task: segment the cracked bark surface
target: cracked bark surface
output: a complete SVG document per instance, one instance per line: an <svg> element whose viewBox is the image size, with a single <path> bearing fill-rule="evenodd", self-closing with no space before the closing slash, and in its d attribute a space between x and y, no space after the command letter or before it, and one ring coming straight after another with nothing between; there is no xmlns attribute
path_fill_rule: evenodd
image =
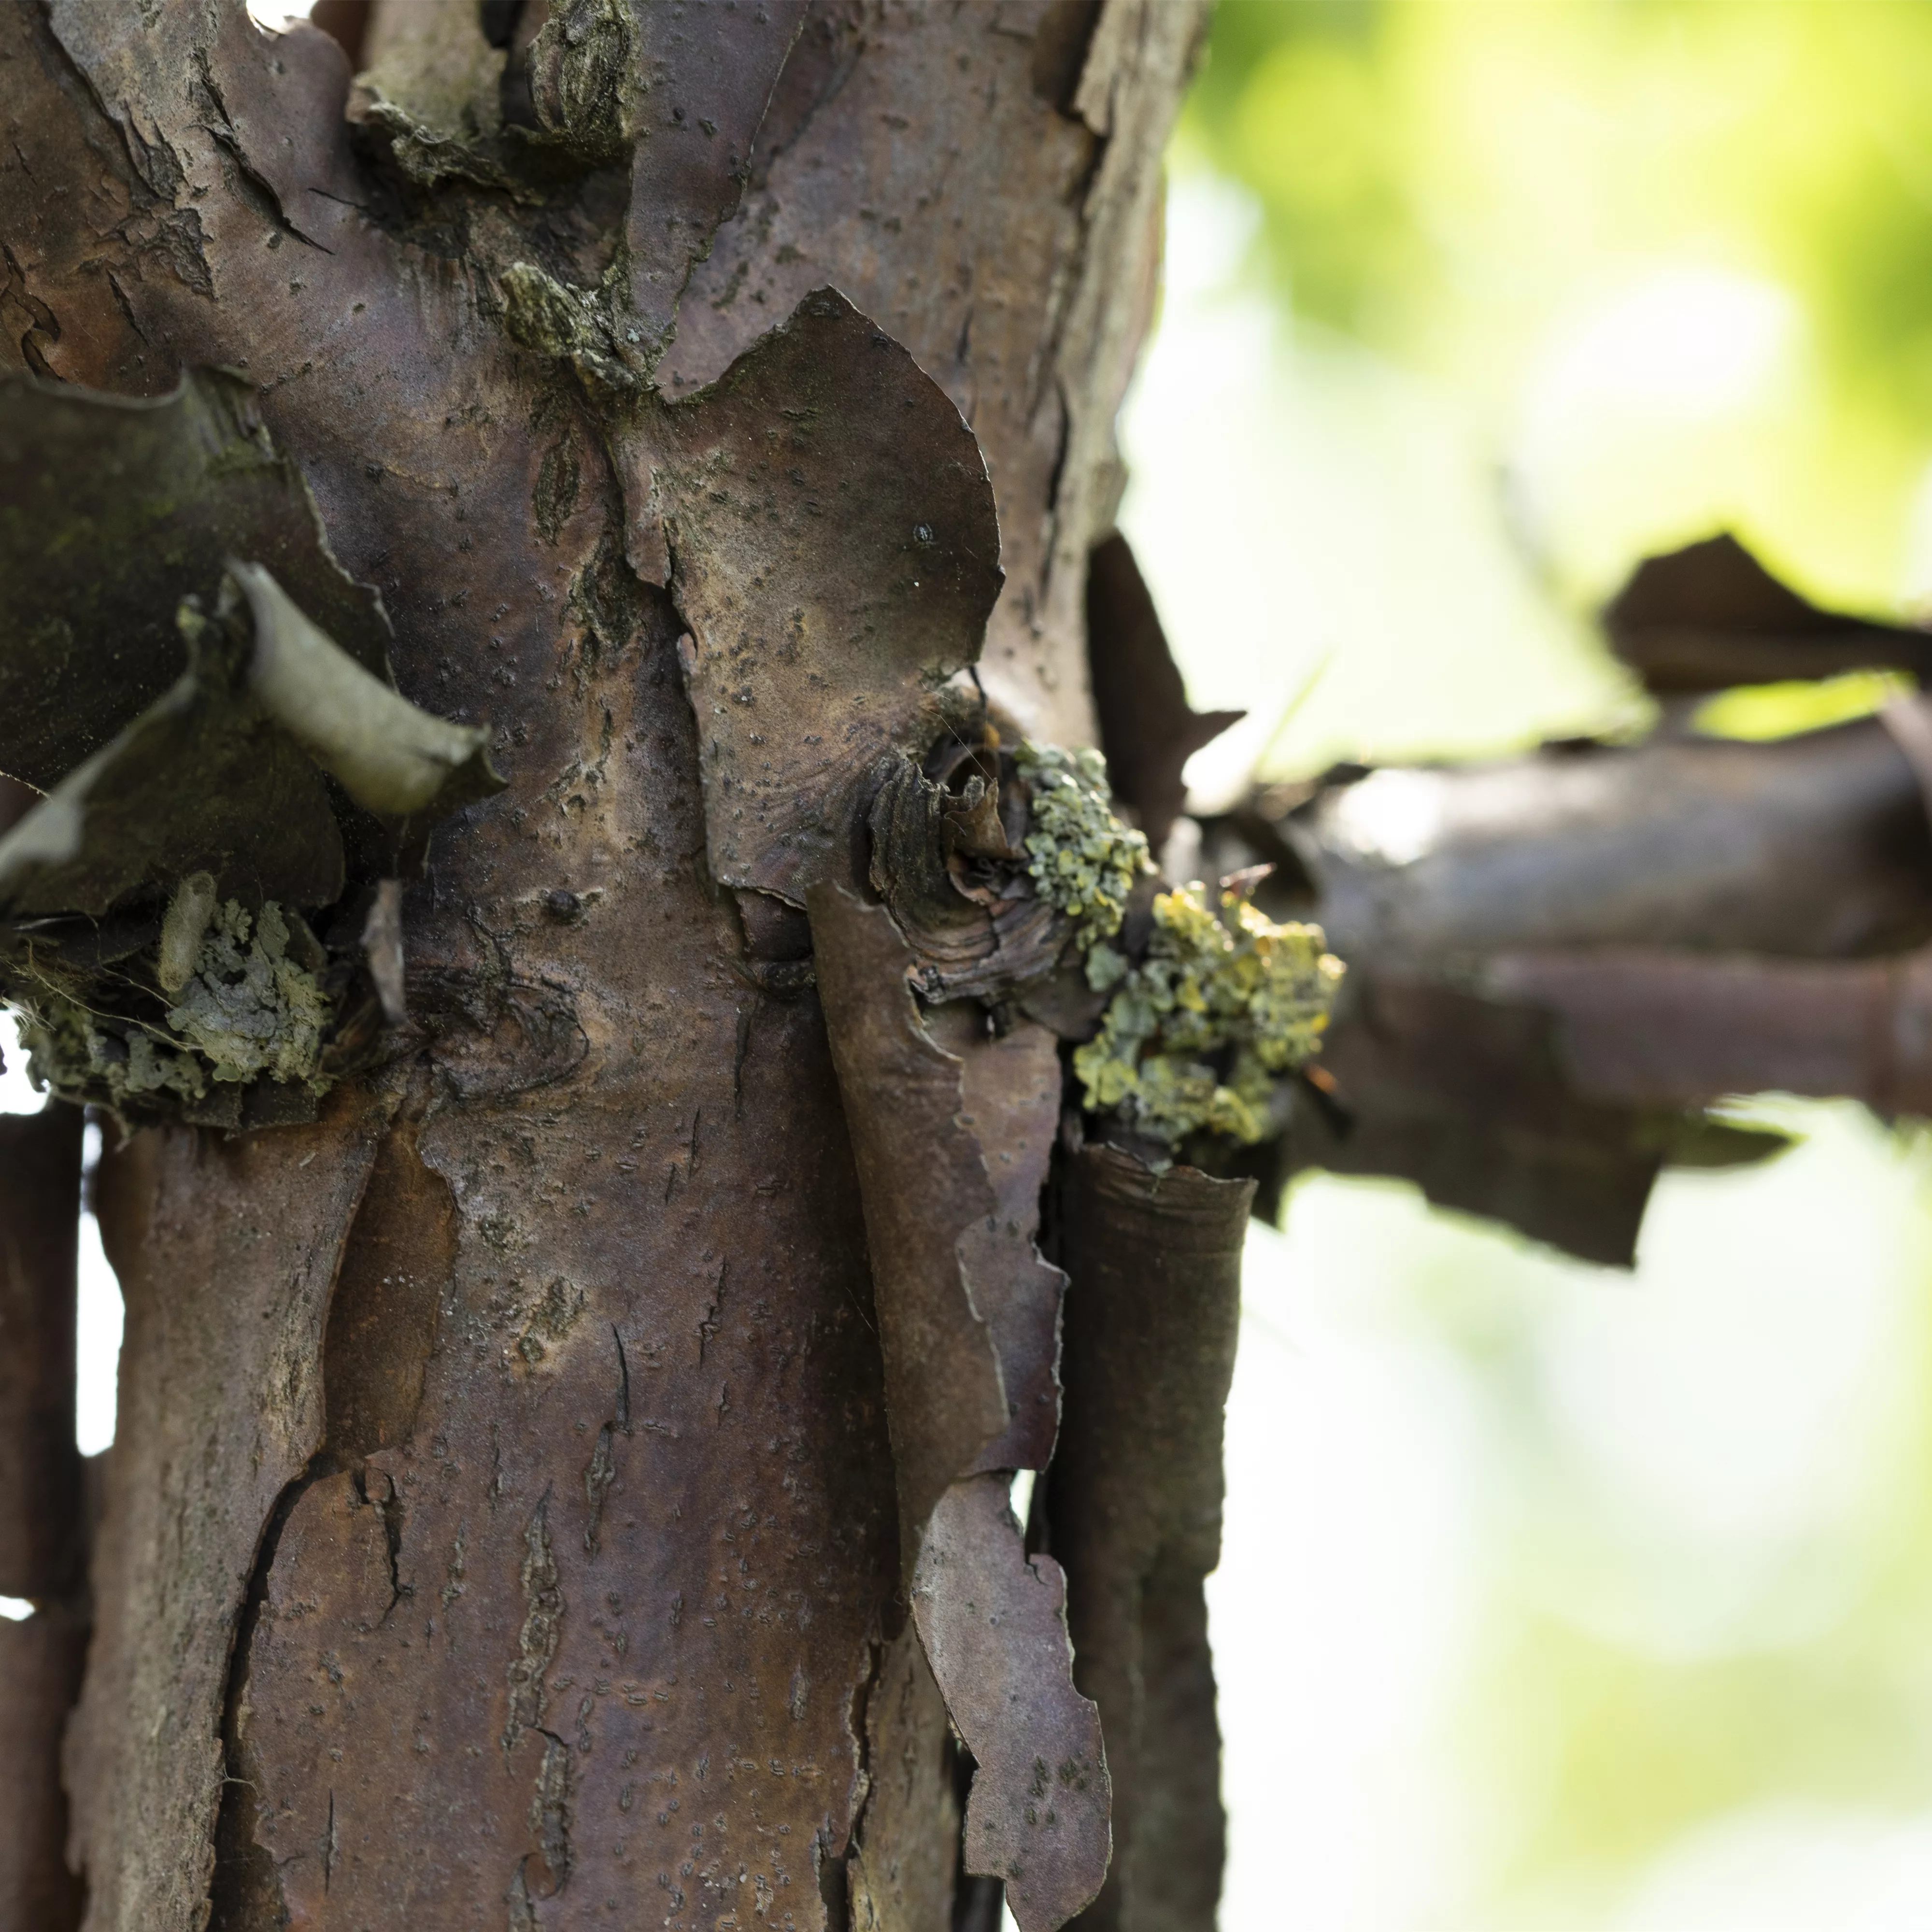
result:
<svg viewBox="0 0 1932 1932"><path fill-rule="evenodd" d="M376 1122L346 1093L317 1125L220 1145L186 1128L148 1130L103 1160L98 1185L103 1240L126 1298L122 1394L92 1571L95 1622L82 1696L67 1738L65 1769L76 1847L85 1866L89 1925L196 1924L204 1920L225 1768L220 1736L232 1644L266 1527L284 1489L302 1476L322 1436L320 1346L329 1292L374 1150Z"/></svg>
<svg viewBox="0 0 1932 1932"><path fill-rule="evenodd" d="M958 1858L959 1805L955 1791L956 1756L944 1701L915 1630L908 1622L884 1653L868 1697L866 1720L869 1789L849 1867L853 1932L916 1932L918 1928L946 1925L952 1912Z"/></svg>
<svg viewBox="0 0 1932 1932"><path fill-rule="evenodd" d="M1110 422L1153 292L1160 152L1205 10L1196 4L1010 7L936 21L916 8L807 8L763 115L734 80L730 115L680 98L681 77L730 75L734 9L692 8L647 98L700 122L694 177L664 128L574 124L584 76L558 70L545 174L526 199L457 172L424 184L347 118L348 63L320 31L266 35L224 0L133 14L94 0L0 0L0 366L131 397L165 394L186 365L234 368L311 492L343 567L383 597L399 688L437 716L488 725L509 789L442 829L401 904L407 1029L389 1066L339 1088L316 1123L231 1142L186 1128L144 1129L103 1166L103 1226L129 1295L122 1412L93 1574L99 1617L66 1763L90 1932L250 1932L274 1924L569 1927L626 1914L681 1925L843 1926L845 1860L869 1772L870 1699L901 1579L891 1455L859 1192L818 1000L788 935L722 892L708 865L700 748L677 650L694 614L624 560L641 514L633 434L663 404L712 381L814 288L835 286L952 398L986 451L1008 559L986 676L1008 713L1040 736L1090 739L1081 609L1085 558L1117 493ZM950 1882L950 1810L891 1830L875 1826L905 1898L934 1898ZM543 342L506 326L521 265L539 265L591 334ZM676 207L662 246L638 224Z"/></svg>

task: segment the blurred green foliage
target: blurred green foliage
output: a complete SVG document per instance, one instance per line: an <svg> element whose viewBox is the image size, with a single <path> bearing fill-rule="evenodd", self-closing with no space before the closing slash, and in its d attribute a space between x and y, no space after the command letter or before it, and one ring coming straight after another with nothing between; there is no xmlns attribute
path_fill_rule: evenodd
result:
<svg viewBox="0 0 1932 1932"><path fill-rule="evenodd" d="M1732 526L1781 574L1826 603L1877 609L1932 592L1932 0L1221 0L1174 162L1240 184L1259 219L1242 287L1273 295L1306 395L1335 368L1394 364L1447 399L1481 458L1542 494L1512 538L1572 608L1600 596L1642 551ZM1510 1502L1479 1534L1486 1614L1438 1777L1473 1815L1474 1900L1414 1921L1475 1932L1622 1926L1619 1900L1718 1825L1811 1805L1830 1820L1926 1818L1932 1804L1932 1301L1926 1295L1932 1145L1839 1108L1814 1150L1755 1176L1675 1178L1627 1303L1574 1325L1596 1290L1538 1262L1505 1288L1499 1252L1463 1252L1436 1217L1390 1271L1505 1449ZM1400 525L1403 560L1438 559L1438 604L1385 646L1352 632L1329 688L1363 741L1435 663L1499 709L1483 663L1547 644L1469 624L1421 520ZM1777 1433L1728 1417L1753 1375L1790 1376L1794 1414L1839 1322L1861 1306L1874 1325L1860 1361L1844 1366L1806 1461L1775 1473ZM1884 703L1897 680L1864 676L1723 694L1700 709L1702 728L1744 738L1819 727ZM1621 1332L1654 1352L1654 1379L1586 1401L1547 1384L1547 1361ZM1830 1288L1809 1342L1794 1325L1782 1355L1762 1330L1779 1270ZM1717 1502L1678 1508L1647 1452L1676 1414L1686 1462ZM1254 657L1312 650L1314 625L1283 590L1254 628ZM1705 1190L1759 1205L1693 1254L1686 1205ZM1792 326L1749 382L1726 386L1749 326L1784 308ZM1744 291L1731 308L1630 309L1632 290ZM1761 1461L1756 1500L1723 1504L1733 1457ZM1337 385L1334 405L1366 445L1378 418ZM1658 1605L1696 1631L1705 1594L1732 1607L1694 1641ZM1581 1452L1607 1413L1621 1418L1616 1451ZM1819 1476L1828 1448L1856 1442L1839 1474ZM1832 1928L1876 1926L1848 1900ZM1349 652L1378 668L1348 687Z"/></svg>
<svg viewBox="0 0 1932 1932"><path fill-rule="evenodd" d="M1803 578L1870 599L1894 592L1905 499L1932 446L1932 8L1921 0L1222 0L1184 129L1182 148L1251 188L1264 212L1267 261L1300 316L1502 399L1556 316L1649 262L1695 262L1775 284L1794 296L1805 324L1808 393L1779 425L1782 454L1738 508Z"/></svg>
<svg viewBox="0 0 1932 1932"><path fill-rule="evenodd" d="M1743 687L1718 693L1699 706L1694 716L1695 728L1708 735L1762 742L1816 730L1871 714L1915 688L1910 679L1901 674L1864 670L1816 681L1793 681Z"/></svg>

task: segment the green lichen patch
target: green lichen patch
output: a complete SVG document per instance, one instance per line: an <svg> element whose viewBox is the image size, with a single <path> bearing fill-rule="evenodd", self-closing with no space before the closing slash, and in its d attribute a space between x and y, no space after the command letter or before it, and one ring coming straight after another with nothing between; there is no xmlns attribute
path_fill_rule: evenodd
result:
<svg viewBox="0 0 1932 1932"><path fill-rule="evenodd" d="M536 265L520 261L506 268L500 279L505 328L514 341L536 355L571 364L594 398L604 399L626 394L638 388L640 375L629 365L614 316L611 287L582 288L560 283ZM644 354L638 326L628 323L623 331L624 342L640 358Z"/></svg>
<svg viewBox="0 0 1932 1932"><path fill-rule="evenodd" d="M332 1083L320 1070L323 1038L333 1017L331 1002L308 967L292 955L292 929L280 905L269 901L253 916L234 899L208 914L193 972L177 990L161 1023L94 1010L52 986L21 1003L32 1074L38 1082L64 1096L147 1118L159 1108L204 1100L212 1087L244 1084L264 1077L283 1085L300 1084L318 1096Z"/></svg>
<svg viewBox="0 0 1932 1932"><path fill-rule="evenodd" d="M1276 1081L1317 1052L1343 968L1329 954L1319 926L1273 922L1232 890L1220 892L1218 916L1205 888L1197 884L1156 897L1146 958L1133 964L1106 944L1095 945L1088 958L1089 983L1112 994L1096 1036L1075 1052L1074 1064L1090 1112L1120 1113L1141 1133L1173 1144L1204 1131L1252 1144L1271 1132L1270 1104Z"/></svg>
<svg viewBox="0 0 1932 1932"><path fill-rule="evenodd" d="M290 929L278 905L268 901L254 920L232 898L214 916L204 941L196 972L167 1015L167 1024L202 1054L216 1082L247 1082L265 1074L281 1084L300 1082L319 1094L328 1084L318 1073L322 1036L331 1019L330 1004L312 974L290 956Z"/></svg>
<svg viewBox="0 0 1932 1932"><path fill-rule="evenodd" d="M1030 791L1030 820L1024 844L1028 869L1039 896L1069 916L1082 950L1089 950L1118 932L1136 880L1153 870L1144 836L1124 825L1113 812L1105 760L1098 751L1022 743L1016 752L1016 766Z"/></svg>
<svg viewBox="0 0 1932 1932"><path fill-rule="evenodd" d="M529 50L528 66L532 100L537 124L533 137L556 145L588 164L608 164L624 158L632 140L637 27L632 9L624 0L564 0L553 6Z"/></svg>
<svg viewBox="0 0 1932 1932"><path fill-rule="evenodd" d="M118 1114L150 1112L157 1103L200 1100L206 1093L206 1069L197 1054L141 1027L107 1020L62 994L50 994L22 1009L22 1037L28 1054L29 1072L36 1084L69 1099L107 1106Z"/></svg>

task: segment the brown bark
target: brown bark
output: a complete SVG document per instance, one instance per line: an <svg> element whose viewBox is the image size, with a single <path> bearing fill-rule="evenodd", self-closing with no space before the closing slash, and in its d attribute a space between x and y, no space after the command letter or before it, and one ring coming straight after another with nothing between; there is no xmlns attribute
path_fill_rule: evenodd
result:
<svg viewBox="0 0 1932 1932"><path fill-rule="evenodd" d="M1498 956L1489 974L1494 993L1549 1015L1570 1077L1580 1092L1602 1101L1630 1105L1681 1105L1769 1089L1806 1095L1860 1099L1885 1115L1932 1115L1932 958L1923 950L1892 958L1838 964L1763 958L1705 959L1649 949L1624 948L1576 955L1522 953Z"/></svg>
<svg viewBox="0 0 1932 1932"><path fill-rule="evenodd" d="M0 1594L39 1602L71 1593L83 1554L81 1540L81 1464L74 1436L76 1243L80 1190L82 1112L56 1103L34 1114L0 1118Z"/></svg>
<svg viewBox="0 0 1932 1932"><path fill-rule="evenodd" d="M1732 686L1828 676L1844 672L1880 667L1904 670L1923 680L1932 669L1932 638L1924 630L1824 611L1772 578L1732 536L1722 535L1644 562L1603 614L1605 632L1616 652L1660 694L1708 692Z"/></svg>
<svg viewBox="0 0 1932 1932"><path fill-rule="evenodd" d="M1244 712L1193 712L1149 590L1125 537L1116 532L1095 548L1090 560L1086 598L1089 658L1100 734L1117 795L1130 802L1154 851L1160 852L1186 800L1182 770L1190 756L1245 715Z"/></svg>
<svg viewBox="0 0 1932 1932"><path fill-rule="evenodd" d="M1325 931L1344 956L1432 971L1499 950L1650 943L1694 950L1821 958L1894 950L1932 937L1932 848L1924 805L1911 764L1885 726L1874 718L1766 745L1668 736L1630 746L1555 748L1498 764L1390 772L1336 788L1291 824L1289 834L1316 884ZM1370 806L1378 790L1399 794L1394 811Z"/></svg>
<svg viewBox="0 0 1932 1932"><path fill-rule="evenodd" d="M80 1192L82 1113L74 1108L56 1103L34 1114L0 1118L0 1593L29 1601L32 1615L0 1623L0 1694L8 1714L7 1750L0 1754L0 1927L5 1932L65 1932L79 1922L82 1894L64 1859L68 1810L58 1778L61 1738L78 1684L86 1640L81 1462L74 1442L76 1243Z"/></svg>
<svg viewBox="0 0 1932 1932"><path fill-rule="evenodd" d="M536 43L561 64L529 76L533 119L452 147L405 100L345 121L346 63L310 28L257 32L237 6L197 0L140 21L97 0L7 0L0 8L0 363L132 395L165 392L186 363L242 369L315 496L338 556L382 591L398 682L427 708L488 722L509 790L440 832L402 925L413 1060L339 1088L314 1125L225 1144L205 1131L149 1129L110 1159L103 1222L128 1297L124 1393L94 1582L100 1607L67 1766L91 1929L602 1923L842 1924L875 1699L899 1694L900 1555L859 1195L817 998L793 962L800 921L781 902L722 896L707 864L724 811L680 674L723 641L680 542L698 520L673 460L683 404L810 292L835 286L962 405L992 472L1010 581L994 616L988 688L1026 729L1089 737L1080 599L1088 549L1112 518L1111 422L1146 312L1154 268L1159 156L1203 11L1163 0L928 11L824 4L759 12L756 65L776 89L760 124L735 9L554 8L585 28ZM862 1831L872 1904L944 1888L951 1810L940 1804L877 1880L884 1798ZM586 60L623 44L655 62L600 87ZM932 1787L930 1715L908 1718L914 1790ZM528 133L533 169L506 190L503 156Z"/></svg>
<svg viewBox="0 0 1932 1932"><path fill-rule="evenodd" d="M1101 1895L1076 1922L1100 1932L1211 1932L1225 1850L1220 1751L1203 1583L1220 1560L1223 1420L1238 1334L1240 1258L1254 1184L1212 1178L1184 1166L1157 1175L1118 1149L1091 1145L1074 1158L1065 1185L1061 1253L1068 1270L1066 1419L1048 1487L1046 1512L1054 1554L1066 1568L1077 1682L1099 1703L1114 1783L1114 1856Z"/></svg>
<svg viewBox="0 0 1932 1932"><path fill-rule="evenodd" d="M1637 744L1565 743L1495 764L1371 772L1346 767L1312 785L1274 787L1206 832L1204 858L1217 870L1268 859L1279 868L1267 889L1281 908L1319 917L1351 970L1324 1052L1282 1143L1258 1162L1266 1207L1294 1169L1404 1175L1439 1204L1495 1216L1591 1261L1628 1265L1652 1186L1665 1165L1724 1166L1764 1156L1782 1143L1704 1117L1700 1109L1726 1095L1773 1090L1859 1098L1887 1116L1932 1109L1927 940L1932 937L1932 709L1924 698L1898 698L1872 718L1763 743L1700 738L1671 722ZM1925 666L1924 632L1820 610L1774 580L1732 539L1720 537L1642 564L1604 615L1611 644L1661 694L1680 696L1731 682Z"/></svg>
<svg viewBox="0 0 1932 1932"><path fill-rule="evenodd" d="M320 1348L328 1297L374 1153L381 1121L351 1092L319 1124L223 1144L190 1129L151 1130L104 1160L98 1184L104 1245L122 1282L126 1306L116 1434L92 1571L95 1621L83 1696L67 1741L65 1774L74 1812L71 1850L85 1862L90 1925L199 1923L214 1863L212 1828L226 1775L220 1732L231 1648L266 1525L286 1487L300 1478L322 1438Z"/></svg>
<svg viewBox="0 0 1932 1932"><path fill-rule="evenodd" d="M64 1858L69 1810L58 1775L61 1740L80 1679L86 1641L86 1621L74 1609L55 1604L22 1622L0 1624L0 1693L6 1700L10 1741L0 1767L0 1924L8 1932L68 1932L80 1922L84 1890Z"/></svg>

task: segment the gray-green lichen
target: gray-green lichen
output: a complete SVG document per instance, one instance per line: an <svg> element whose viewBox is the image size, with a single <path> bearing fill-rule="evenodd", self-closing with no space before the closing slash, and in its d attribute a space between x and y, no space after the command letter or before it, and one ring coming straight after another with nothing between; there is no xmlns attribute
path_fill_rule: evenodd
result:
<svg viewBox="0 0 1932 1932"><path fill-rule="evenodd" d="M1172 1144L1204 1130L1251 1144L1268 1136L1274 1082L1317 1052L1343 967L1329 953L1318 926L1274 923L1233 890L1220 893L1219 916L1198 883L1155 898L1153 932L1145 958L1136 965L1104 944L1089 951L1089 983L1112 994L1096 1038L1076 1050L1074 1064L1089 1111L1121 1112L1141 1133Z"/></svg>
<svg viewBox="0 0 1932 1932"><path fill-rule="evenodd" d="M635 28L632 10L624 0L557 0L530 46L527 60L532 105L542 136L590 162L610 164L623 158L632 140Z"/></svg>
<svg viewBox="0 0 1932 1932"><path fill-rule="evenodd" d="M232 898L207 917L194 968L165 1012L165 1028L94 1013L66 994L50 990L23 1009L31 1074L39 1084L69 1096L143 1112L158 1101L200 1101L213 1084L245 1084L264 1076L282 1084L300 1083L319 1096L332 1082L320 1070L322 1038L332 1017L329 1000L311 972L290 956L291 930L280 906L270 901L253 917Z"/></svg>
<svg viewBox="0 0 1932 1932"><path fill-rule="evenodd" d="M1072 751L1023 742L1015 752L1017 768L1031 793L1030 826L1024 842L1028 870L1038 896L1070 916L1083 950L1112 938L1120 928L1135 882L1153 869L1144 836L1125 826L1114 814L1104 758L1091 748Z"/></svg>
<svg viewBox="0 0 1932 1932"><path fill-rule="evenodd" d="M268 901L254 920L232 898L213 916L196 973L167 1016L168 1024L206 1058L215 1082L246 1082L265 1073L282 1084L300 1081L320 1093L328 1084L317 1075L322 1036L331 1018L330 1004L312 974L288 956L291 932L278 905Z"/></svg>
<svg viewBox="0 0 1932 1932"><path fill-rule="evenodd" d="M22 1040L28 1050L29 1073L36 1084L68 1097L140 1111L156 1101L196 1101L206 1094L206 1070L198 1056L142 1028L112 1026L65 995L51 993L22 1009Z"/></svg>
<svg viewBox="0 0 1932 1932"><path fill-rule="evenodd" d="M588 289L562 284L535 264L517 262L502 272L500 284L505 304L504 326L513 340L535 354L569 363L594 395L620 396L637 388L641 377L626 356L648 360L640 332L634 323L625 325L623 343L614 316L614 294L610 286Z"/></svg>

